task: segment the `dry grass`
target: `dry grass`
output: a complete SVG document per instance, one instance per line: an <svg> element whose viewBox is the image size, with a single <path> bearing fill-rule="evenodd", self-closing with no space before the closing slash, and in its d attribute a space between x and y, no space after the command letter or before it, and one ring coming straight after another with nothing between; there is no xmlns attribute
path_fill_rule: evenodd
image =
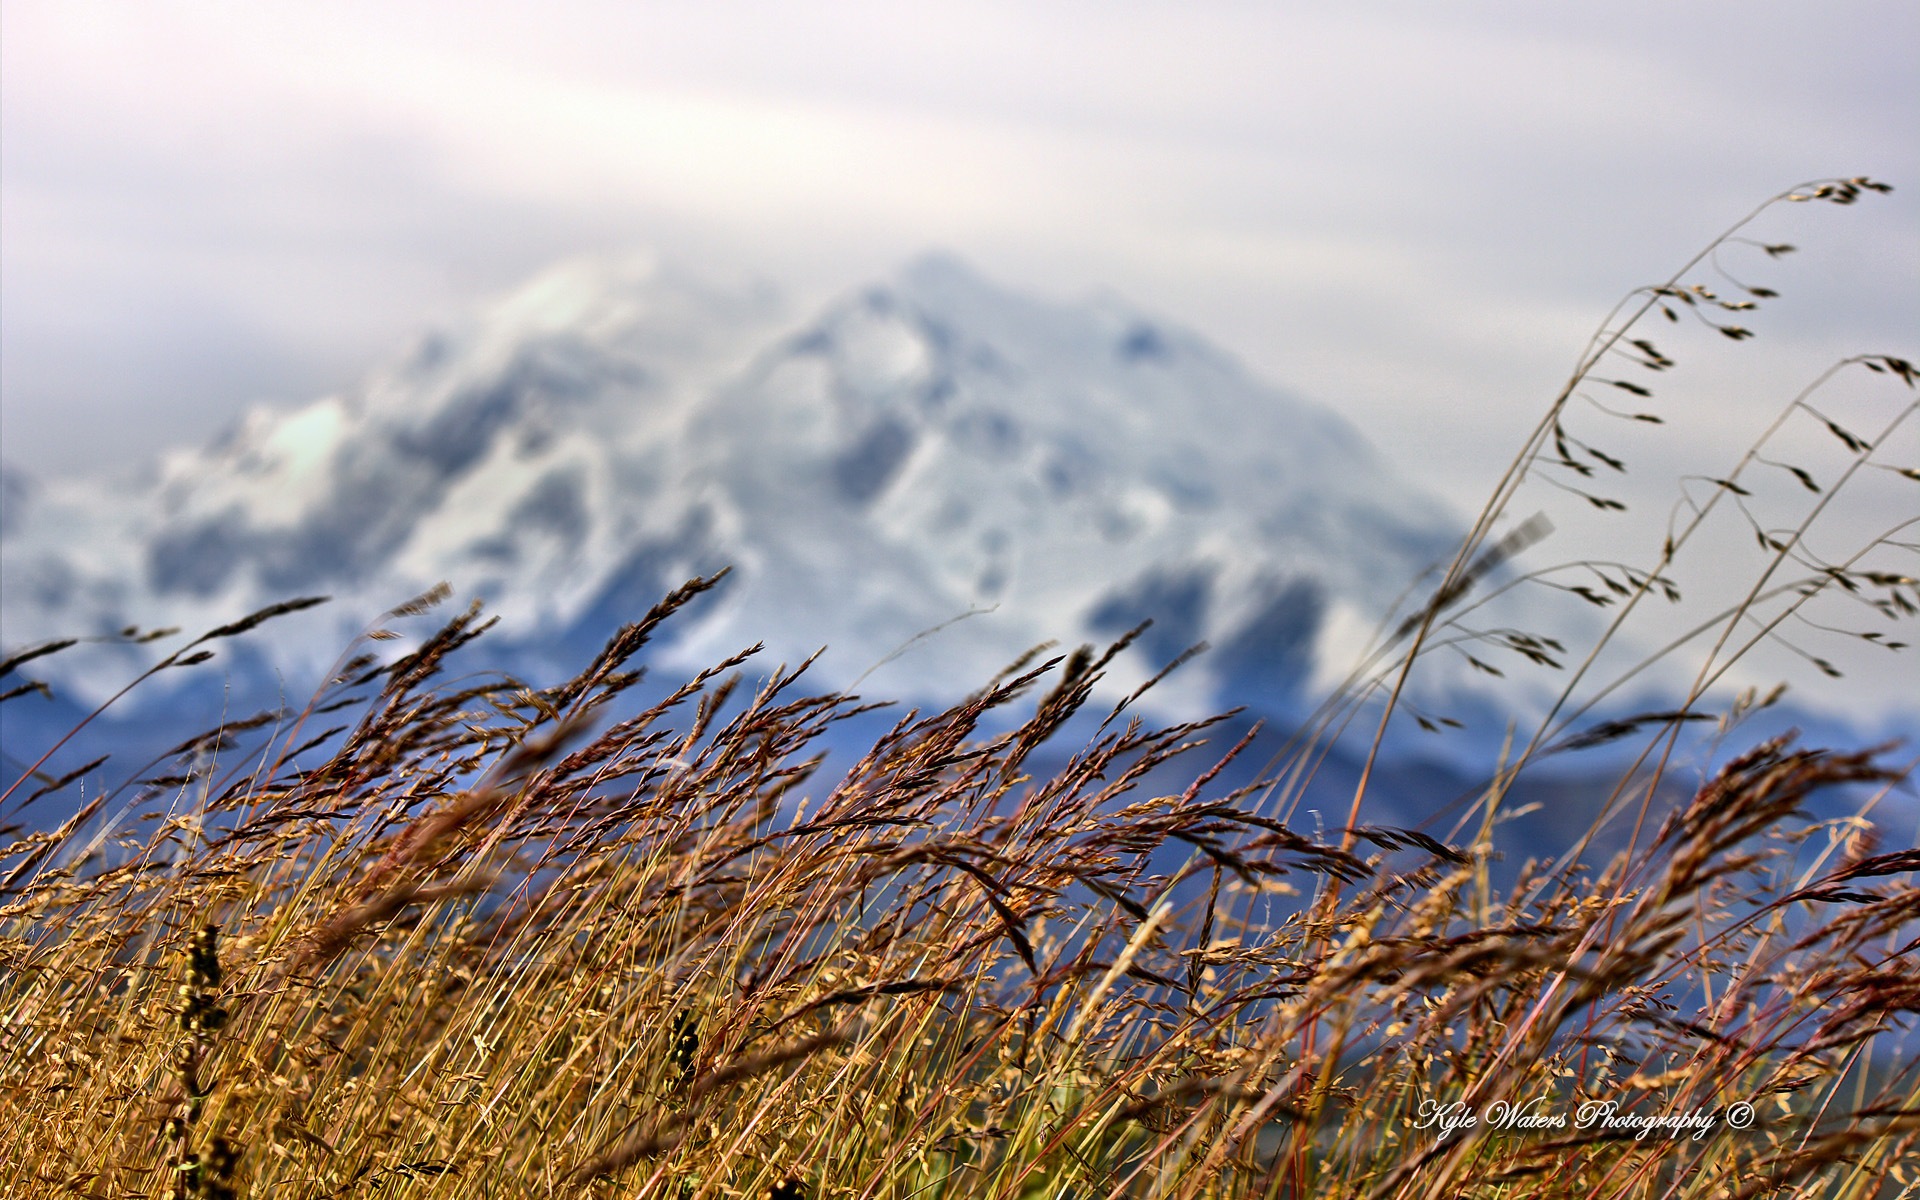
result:
<svg viewBox="0 0 1920 1200"><path fill-rule="evenodd" d="M1656 777L1707 684L1658 718L1572 735L1557 711L1492 781L1461 844L1360 822L1365 782L1343 829L1311 838L1284 821L1329 732L1395 688L1511 546L1482 546L1512 494L1506 483L1445 580L1270 775L1236 790L1217 769L1245 748L1209 742L1210 722L1150 729L1119 710L1096 726L1090 697L1113 652L1016 666L947 712L903 718L851 767L824 772L819 749L859 702L805 691L802 671L748 685L736 657L653 703L638 700L633 659L662 620L712 581L695 581L623 631L578 678L545 690L498 678L440 690L448 658L485 629L476 611L461 613L400 662L349 661L304 715L261 722L264 745L242 756L227 733L184 746L174 773L141 783L131 819L103 826L99 800L55 833L22 837L0 852L1 1161L18 1196L1303 1197L1871 1197L1911 1188L1920 1119L1920 1067L1901 1024L1920 1008L1918 851L1880 849L1864 819L1814 822L1807 802L1832 788L1875 797L1906 774L1885 752L1818 753L1775 739L1731 760L1664 818L1636 781L1647 825L1614 862L1543 864L1499 890L1489 868L1511 774L1571 739L1646 739L1624 782ZM1625 320L1581 370L1508 482L1548 467L1566 401L1632 326ZM1823 570L1818 575L1907 599L1914 586ZM206 635L155 670L265 621L271 611ZM1659 563L1622 582L1635 602L1668 574ZM1034 769L1066 737L1085 743L1069 758ZM1751 625L1765 587L1728 624Z"/></svg>

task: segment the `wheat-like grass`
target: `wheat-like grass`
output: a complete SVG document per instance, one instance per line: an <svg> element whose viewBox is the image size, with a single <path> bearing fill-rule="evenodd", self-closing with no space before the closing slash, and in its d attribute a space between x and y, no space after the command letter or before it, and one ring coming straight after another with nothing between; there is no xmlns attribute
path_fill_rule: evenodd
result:
<svg viewBox="0 0 1920 1200"><path fill-rule="evenodd" d="M259 752L236 756L232 727L192 741L135 788L135 818L103 828L98 806L0 850L0 1155L11 1196L794 1197L1871 1197L1914 1186L1920 1068L1901 1024L1920 1008L1918 853L1880 848L1865 817L1815 821L1808 801L1837 788L1875 798L1907 775L1888 750L1836 754L1772 739L1727 762L1663 815L1655 804L1675 735L1737 645L1723 638L1676 709L1574 732L1569 721L1598 700L1574 690L1494 779L1464 839L1361 822L1365 782L1338 832L1307 835L1290 818L1330 732L1402 682L1527 539L1486 544L1519 479L1575 459L1564 410L1600 361L1627 345L1653 365L1670 360L1615 319L1543 422L1444 579L1270 772L1230 785L1250 738L1217 743L1218 720L1152 727L1118 709L1093 722L1094 688L1119 648L1015 666L945 712L904 716L850 766L825 770L826 739L867 707L842 692L809 693L804 667L752 682L744 652L648 703L631 664L655 630L714 580L695 580L625 629L577 677L547 689L496 676L442 686L449 659L486 630L477 608L458 614L398 663L351 658L303 714L255 721ZM1493 882L1500 803L1515 774L1552 753L1640 737L1646 752L1622 767L1619 806L1639 796L1648 822L1610 862L1534 864L1506 889ZM1591 569L1624 610L1663 589L1683 528L1650 568ZM1799 562L1822 581L1907 602L1915 585L1840 564ZM1644 294L1641 313L1725 303L1679 277ZM161 661L157 673L304 601L225 625ZM1779 627L1764 578L1726 627ZM1846 202L1881 185L1854 179L1790 194ZM1557 658L1550 638L1505 631L1509 650ZM1857 360L1913 383L1904 359ZM1866 470L1885 436L1848 447ZM418 618L444 591L390 613Z"/></svg>

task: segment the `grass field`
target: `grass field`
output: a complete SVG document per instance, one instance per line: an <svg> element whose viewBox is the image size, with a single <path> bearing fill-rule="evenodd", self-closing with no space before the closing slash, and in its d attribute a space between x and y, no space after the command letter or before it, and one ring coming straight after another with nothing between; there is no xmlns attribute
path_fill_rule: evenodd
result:
<svg viewBox="0 0 1920 1200"><path fill-rule="evenodd" d="M1674 308L1729 329L1738 301L1688 281L1703 257L1614 315L1519 455L1446 575L1254 786L1227 787L1232 745L1211 721L1154 728L1094 697L1114 648L1019 662L943 713L906 715L853 766L823 770L820 748L862 706L793 672L753 683L737 656L654 703L637 701L637 657L663 621L713 581L694 581L624 630L573 680L545 687L449 670L486 622L469 609L396 661L354 656L306 710L195 740L132 787L133 819L105 826L98 796L54 833L22 835L0 852L0 1168L16 1196L740 1197L1870 1197L1920 1193L1920 1054L1908 1026L1920 1006L1920 852L1878 842L1871 809L1907 776L1910 751L1803 748L1776 738L1729 757L1676 804L1660 802L1669 753L1696 717L1741 729L1709 692L1747 635L1832 594L1913 615L1915 580L1853 561L1814 563L1787 537L1682 696L1660 712L1568 731L1588 703L1577 688L1488 774L1463 838L1368 824L1363 779L1343 824L1308 835L1293 808L1330 734L1387 720L1416 661L1446 638L1518 545L1492 536L1521 480L1583 460L1567 408L1611 355L1662 365L1640 319ZM1518 772L1580 739L1638 747L1606 816L1629 830L1618 858L1533 864L1509 887L1494 882L1505 796ZM1611 638L1634 607L1659 600L1694 526L1683 525L1640 565L1601 572ZM295 607L294 601L214 631L159 660L164 672ZM1844 435L1863 471L1914 412L1911 400L1884 432ZM1883 185L1842 179L1779 197L1849 203ZM1906 360L1878 354L1852 362L1912 392ZM1541 637L1530 644L1577 680L1584 652ZM1815 821L1808 803L1840 791L1862 815ZM1763 438L1714 498L1748 494ZM430 594L388 616L416 621L444 597ZM5 808L61 782L27 779Z"/></svg>

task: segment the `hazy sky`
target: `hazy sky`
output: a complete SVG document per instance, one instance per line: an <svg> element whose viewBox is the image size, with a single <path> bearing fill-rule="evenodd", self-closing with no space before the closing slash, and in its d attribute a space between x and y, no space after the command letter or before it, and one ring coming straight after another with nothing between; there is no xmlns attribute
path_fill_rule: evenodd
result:
<svg viewBox="0 0 1920 1200"><path fill-rule="evenodd" d="M1805 178L1867 172L1904 188L1851 210L1797 205L1763 230L1806 251L1751 273L1786 294L1751 347L1702 346L1688 404L1705 424L1671 433L1660 454L1723 444L1730 424L1753 423L1839 353L1913 350L1920 319L1920 5L1889 3L1195 3L1061 2L360 3L276 4L8 0L0 14L0 453L37 473L126 464L169 441L207 437L250 401L300 401L346 385L435 314L505 289L557 257L651 245L692 264L763 273L809 303L939 246L1011 284L1066 298L1105 287L1217 339L1275 381L1347 413L1410 472L1468 509L1615 298L1662 275L1758 200Z"/></svg>

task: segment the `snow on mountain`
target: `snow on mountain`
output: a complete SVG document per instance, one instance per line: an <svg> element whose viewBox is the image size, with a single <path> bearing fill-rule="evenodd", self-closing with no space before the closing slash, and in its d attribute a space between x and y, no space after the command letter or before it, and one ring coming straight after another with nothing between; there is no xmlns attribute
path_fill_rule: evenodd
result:
<svg viewBox="0 0 1920 1200"><path fill-rule="evenodd" d="M713 513L718 535L749 576L731 608L701 631L695 654L714 652L790 620L804 625L812 641L857 650L840 661L861 670L937 622L976 612L915 649L902 677L973 678L1043 639L1107 640L1148 616L1156 621L1133 668L1144 676L1202 638L1216 648L1198 675L1236 697L1292 691L1309 678L1330 613L1363 612L1369 623L1414 574L1450 548L1455 534L1432 505L1397 482L1345 422L1259 382L1206 342L1115 302L1063 307L1005 293L948 258L928 258L840 304L757 360L694 417L692 491Z"/></svg>
<svg viewBox="0 0 1920 1200"><path fill-rule="evenodd" d="M202 627L301 592L334 594L326 619L274 649L293 676L312 678L368 620L407 594L445 578L478 595L526 637L566 622L604 582L607 565L669 535L674 517L660 502L676 484L680 430L703 394L777 328L778 304L764 287L709 285L644 258L562 265L502 301L429 333L353 391L291 411L256 408L210 447L169 450L149 472L131 479L22 482L33 494L27 520L10 516L0 551L0 613L7 645L128 625Z"/></svg>
<svg viewBox="0 0 1920 1200"><path fill-rule="evenodd" d="M735 567L722 595L670 634L665 661L688 668L763 639L774 658L794 662L824 644L823 678L845 685L904 648L864 690L912 699L952 699L1039 641L1106 641L1147 616L1156 622L1117 680L1126 687L1203 638L1215 648L1162 697L1183 705L1249 700L1271 708L1351 658L1359 639L1414 576L1453 548L1457 525L1387 468L1342 419L1262 383L1201 339L1113 299L1066 305L1014 295L946 257L929 257L797 324L764 286L704 282L651 259L572 263L425 337L354 391L290 411L255 409L212 446L169 451L146 476L123 480L32 480L8 467L0 516L0 615L7 645L130 625L204 627L296 593L331 592L330 616L270 642L273 668L308 681L378 612L444 578L502 615L506 639L564 662L692 573ZM96 693L106 679L67 681Z"/></svg>

